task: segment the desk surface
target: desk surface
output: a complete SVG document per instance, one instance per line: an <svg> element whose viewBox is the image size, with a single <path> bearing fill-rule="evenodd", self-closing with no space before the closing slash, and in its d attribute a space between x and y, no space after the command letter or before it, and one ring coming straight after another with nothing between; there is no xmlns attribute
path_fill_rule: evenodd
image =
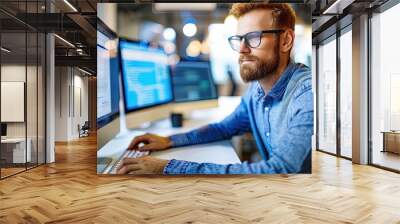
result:
<svg viewBox="0 0 400 224"><path fill-rule="evenodd" d="M160 135L168 136L173 134L185 132L202 126L210 123L219 121L223 119L233 111L240 102L240 97L219 97L219 107L215 108L205 109L191 112L190 119L185 119L183 126L184 127L176 128L171 127L170 120L166 119L153 123L150 127L141 129L131 130L129 132L114 138L102 147L97 153L98 158L103 157L111 158L113 161L119 159L122 154L128 146L130 142L135 136L146 133L154 133ZM167 159L176 159L197 162L208 162L222 164L240 163L240 160L229 140L214 142L213 143L190 146L173 148L168 150L150 153L150 155L158 158Z"/></svg>

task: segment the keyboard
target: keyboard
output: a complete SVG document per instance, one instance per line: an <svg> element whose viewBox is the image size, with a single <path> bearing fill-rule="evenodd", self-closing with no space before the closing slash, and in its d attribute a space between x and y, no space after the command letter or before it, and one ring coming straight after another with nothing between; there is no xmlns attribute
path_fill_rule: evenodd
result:
<svg viewBox="0 0 400 224"><path fill-rule="evenodd" d="M112 161L112 159L111 158L99 157L97 159L97 173L103 173L103 172Z"/></svg>
<svg viewBox="0 0 400 224"><path fill-rule="evenodd" d="M130 150L126 150L121 156L112 166L109 172L107 173L112 174L116 174L116 172L118 168L121 164L123 159L126 158L137 158L149 155L150 153L150 151L142 151Z"/></svg>

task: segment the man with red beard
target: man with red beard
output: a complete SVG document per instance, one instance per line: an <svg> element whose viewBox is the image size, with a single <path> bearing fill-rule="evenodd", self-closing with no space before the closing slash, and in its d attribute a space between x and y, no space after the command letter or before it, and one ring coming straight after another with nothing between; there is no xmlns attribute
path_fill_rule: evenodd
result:
<svg viewBox="0 0 400 224"><path fill-rule="evenodd" d="M237 35L231 36L228 40L233 50L239 52L240 75L245 82L251 83L240 104L233 113L222 121L186 133L165 137L149 134L144 135L134 138L130 145L129 149L156 151L180 146L206 143L225 139L251 131L263 160L255 163L243 163L223 165L208 163L199 163L177 160L162 160L148 156L139 158L125 158L118 170L118 174L147 174L151 173L160 174L263 174L286 173L311 173L311 139L313 131L313 95L310 69L304 65L293 62L290 57L290 53L293 46L295 35L294 30L296 17L293 9L287 4L238 3L233 5L230 14L238 18ZM137 147L141 143L146 143L141 147Z"/></svg>

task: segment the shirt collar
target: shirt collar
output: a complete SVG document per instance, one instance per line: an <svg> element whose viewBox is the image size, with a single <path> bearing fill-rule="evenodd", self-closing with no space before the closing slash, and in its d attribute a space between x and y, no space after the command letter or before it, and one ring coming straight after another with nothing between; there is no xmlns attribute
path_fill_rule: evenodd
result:
<svg viewBox="0 0 400 224"><path fill-rule="evenodd" d="M280 77L278 81L277 81L269 92L267 96L268 96L274 99L281 100L285 92L287 86L292 76L294 68L295 63L291 60L285 70ZM256 84L256 90L255 94L258 99L260 99L265 96L265 92L258 81Z"/></svg>

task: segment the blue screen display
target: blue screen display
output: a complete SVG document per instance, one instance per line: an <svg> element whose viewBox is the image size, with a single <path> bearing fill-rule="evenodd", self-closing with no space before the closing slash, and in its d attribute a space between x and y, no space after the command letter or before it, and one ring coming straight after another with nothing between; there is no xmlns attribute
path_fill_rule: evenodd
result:
<svg viewBox="0 0 400 224"><path fill-rule="evenodd" d="M115 116L119 115L120 88L119 73L120 72L119 61L117 55L117 48L105 43L114 43L114 46L117 42L117 37L113 33L109 33L106 28L102 27L102 25L99 25L100 30L97 31L97 128L101 128L113 120Z"/></svg>
<svg viewBox="0 0 400 224"><path fill-rule="evenodd" d="M205 100L214 99L218 98L217 93L211 72L210 63L208 62L195 61L191 62L190 61L186 62L179 62L175 67L173 71L173 82L174 90L175 102L187 102L201 100Z"/></svg>
<svg viewBox="0 0 400 224"><path fill-rule="evenodd" d="M133 110L155 105L171 102L173 99L173 93L171 85L171 77L169 69L167 56L160 48L150 48L146 45L135 42L120 40L120 48L122 68L122 80L124 85L125 105L128 110Z"/></svg>

